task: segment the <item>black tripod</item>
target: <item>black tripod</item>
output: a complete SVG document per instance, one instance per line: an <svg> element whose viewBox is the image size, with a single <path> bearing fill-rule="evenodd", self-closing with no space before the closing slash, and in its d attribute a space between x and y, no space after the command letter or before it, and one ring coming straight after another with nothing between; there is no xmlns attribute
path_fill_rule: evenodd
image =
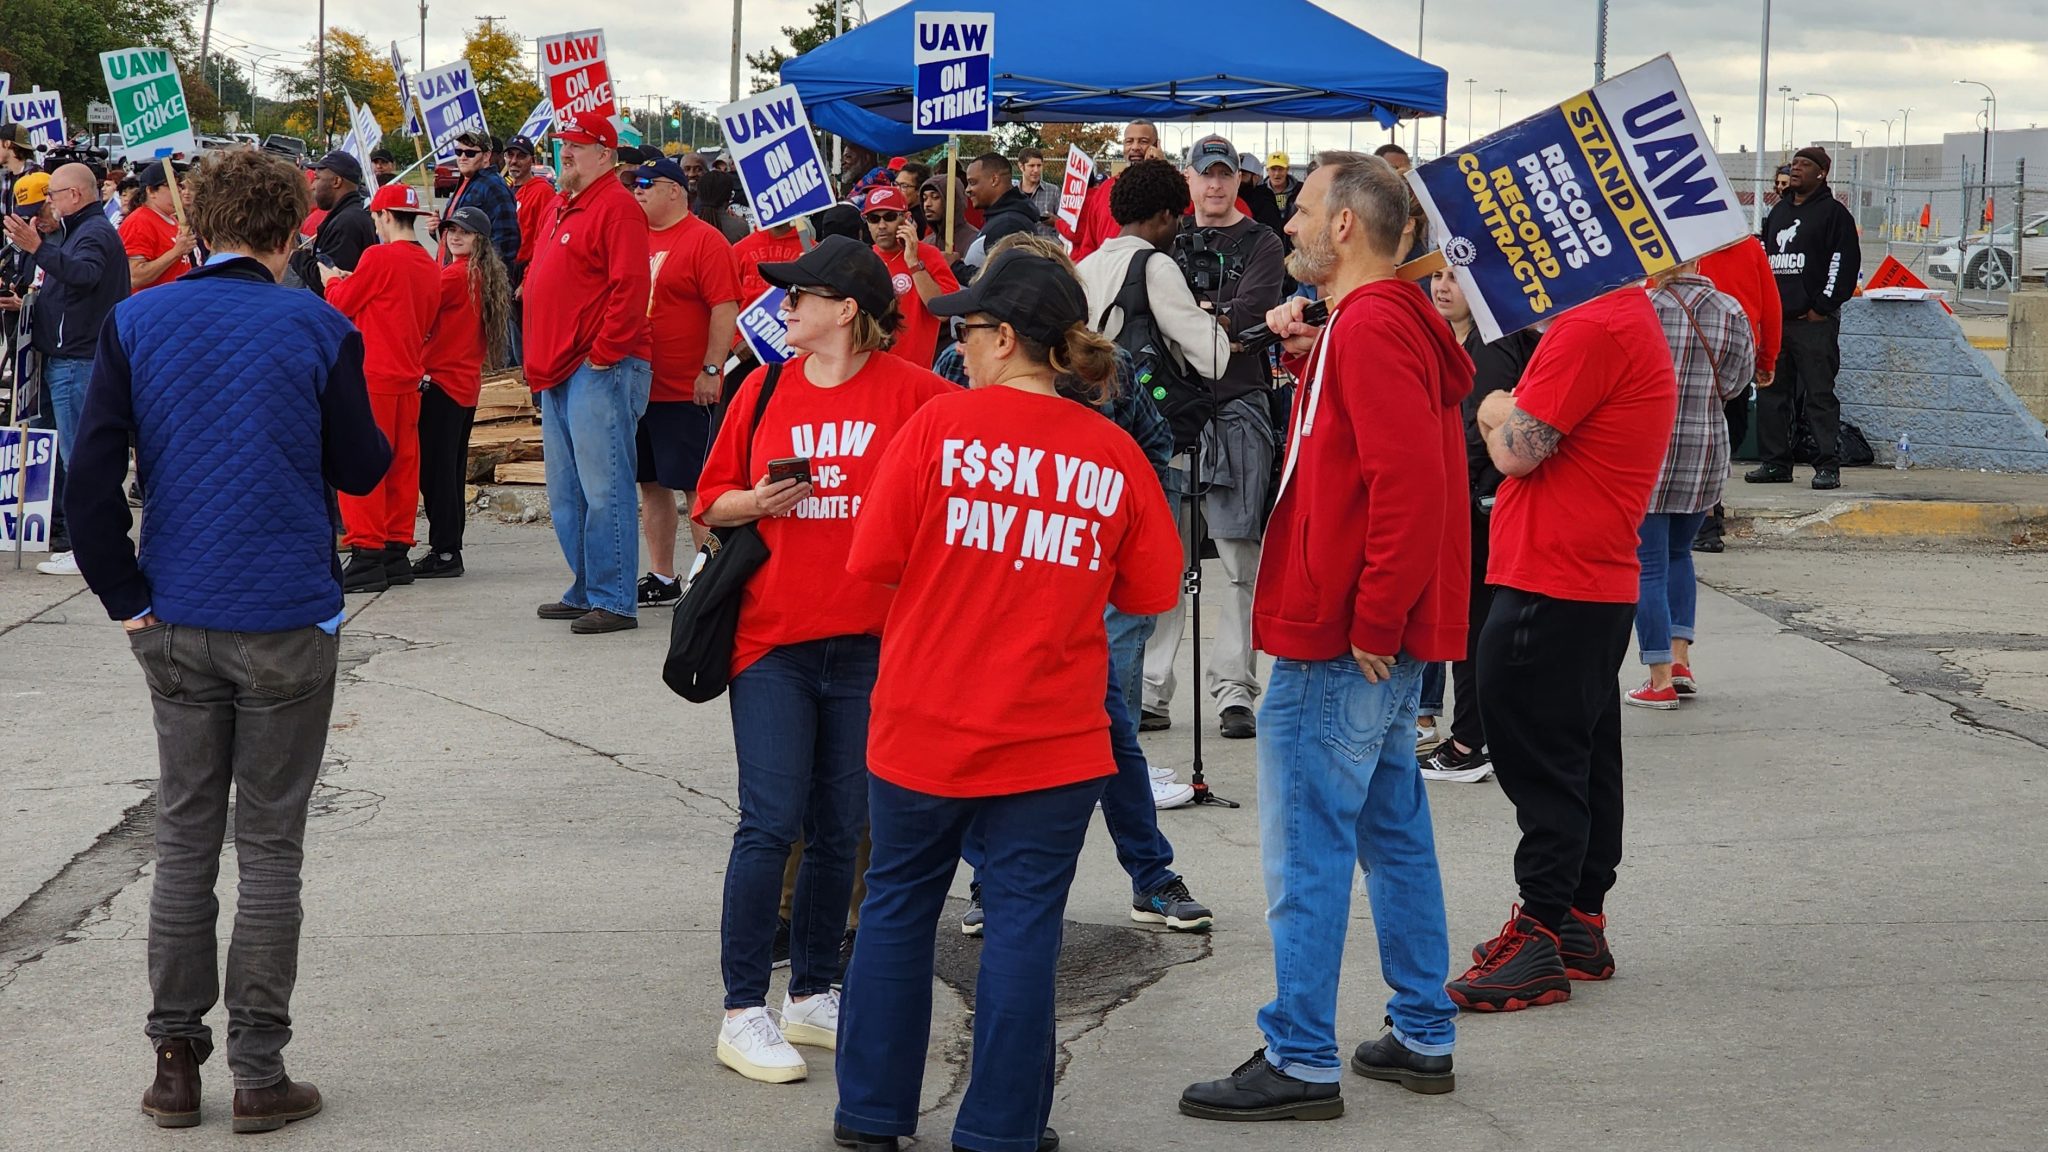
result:
<svg viewBox="0 0 2048 1152"><path fill-rule="evenodd" d="M1183 537L1185 548L1184 590L1190 598L1188 610L1191 625L1192 661L1191 693L1196 699L1194 721L1191 726L1193 755L1190 781L1196 805L1210 805L1236 809L1240 804L1215 794L1205 782L1202 749L1202 718L1200 714L1199 695L1203 690L1200 609L1202 542L1207 532L1200 504L1204 495L1201 482L1201 445L1198 437L1188 450L1188 479L1183 492Z"/></svg>

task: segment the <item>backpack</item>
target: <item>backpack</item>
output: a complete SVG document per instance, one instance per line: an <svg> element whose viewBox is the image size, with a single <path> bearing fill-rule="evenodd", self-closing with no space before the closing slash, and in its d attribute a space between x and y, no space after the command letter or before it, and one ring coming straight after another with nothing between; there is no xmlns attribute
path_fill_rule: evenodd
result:
<svg viewBox="0 0 2048 1152"><path fill-rule="evenodd" d="M1121 309L1124 322L1114 342L1131 355L1135 384L1149 394L1171 431L1175 453L1186 451L1198 443L1202 429L1210 423L1218 406L1212 384L1194 375L1167 346L1152 314L1145 282L1147 263L1155 256L1171 258L1156 249L1150 248L1132 258L1120 291L1098 319L1096 329L1103 330L1112 311Z"/></svg>

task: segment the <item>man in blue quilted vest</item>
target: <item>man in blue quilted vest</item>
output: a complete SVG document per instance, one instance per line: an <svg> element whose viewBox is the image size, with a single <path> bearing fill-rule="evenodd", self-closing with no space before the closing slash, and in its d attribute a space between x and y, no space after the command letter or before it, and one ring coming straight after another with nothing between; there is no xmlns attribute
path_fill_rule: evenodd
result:
<svg viewBox="0 0 2048 1152"><path fill-rule="evenodd" d="M233 784L239 891L225 980L234 1131L267 1131L319 1112L320 1092L287 1076L282 1053L291 1036L290 1002L297 972L305 827L332 709L343 599L323 485L361 496L376 487L393 457L368 405L361 336L334 308L312 294L279 286L298 226L311 206L307 184L292 164L259 151L235 151L203 164L192 173L194 231L212 255L201 269L119 304L101 329L65 498L80 569L115 621L121 621L150 691L160 754L148 962L153 1004L144 1029L156 1048L155 1078L141 1106L162 1127L200 1123L200 1067L214 1048L204 1017L218 999L215 887ZM132 543L124 484L131 436L145 496L139 549Z"/></svg>

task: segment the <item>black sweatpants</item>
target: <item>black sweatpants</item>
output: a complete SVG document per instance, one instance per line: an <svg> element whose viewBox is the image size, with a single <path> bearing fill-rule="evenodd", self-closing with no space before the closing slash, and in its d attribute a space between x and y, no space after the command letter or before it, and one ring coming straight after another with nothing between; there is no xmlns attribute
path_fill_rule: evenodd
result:
<svg viewBox="0 0 2048 1152"><path fill-rule="evenodd" d="M1493 601L1494 588L1485 581L1489 551L1490 517L1475 505L1471 511L1471 553L1467 651L1466 659L1452 662L1453 712L1450 736L1459 746L1476 751L1486 746L1485 728L1481 716L1476 670L1480 638Z"/></svg>
<svg viewBox="0 0 2048 1152"><path fill-rule="evenodd" d="M419 423L420 455L420 487L425 513L429 522L429 549L435 553L461 553L466 511L464 496L467 474L467 452L476 409L455 403L440 387L429 387L421 399Z"/></svg>
<svg viewBox="0 0 2048 1152"><path fill-rule="evenodd" d="M1622 854L1623 800L1619 670L1628 648L1635 611L1634 604L1567 601L1507 587L1497 587L1478 650L1478 697L1497 779L1515 808L1522 836L1515 855L1515 873L1524 912L1556 931L1572 908L1599 915Z"/></svg>
<svg viewBox="0 0 2048 1152"><path fill-rule="evenodd" d="M1757 390L1757 436L1761 462L1788 470L1793 466L1797 414L1801 405L1815 443L1815 470L1839 470L1840 405L1835 392L1839 362L1839 317L1831 316L1819 322L1787 317L1784 323L1781 349L1773 385Z"/></svg>

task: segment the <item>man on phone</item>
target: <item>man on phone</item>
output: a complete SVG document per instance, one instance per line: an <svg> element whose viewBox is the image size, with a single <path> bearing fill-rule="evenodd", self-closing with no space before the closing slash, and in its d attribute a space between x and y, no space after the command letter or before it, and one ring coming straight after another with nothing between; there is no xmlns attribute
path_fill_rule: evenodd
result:
<svg viewBox="0 0 2048 1152"><path fill-rule="evenodd" d="M364 175L357 159L349 152L333 150L312 166L311 202L325 213L309 244L300 247L292 254L290 268L302 285L324 297L324 284L319 268L326 264L346 273L355 271L363 253L379 242L376 226L368 210L368 196L363 189Z"/></svg>
<svg viewBox="0 0 2048 1152"><path fill-rule="evenodd" d="M939 325L925 304L936 296L959 289L958 280L939 249L918 239L918 230L908 201L899 188L886 185L870 188L857 204L875 240L874 249L889 269L904 322L890 351L920 367L929 369L936 355Z"/></svg>

